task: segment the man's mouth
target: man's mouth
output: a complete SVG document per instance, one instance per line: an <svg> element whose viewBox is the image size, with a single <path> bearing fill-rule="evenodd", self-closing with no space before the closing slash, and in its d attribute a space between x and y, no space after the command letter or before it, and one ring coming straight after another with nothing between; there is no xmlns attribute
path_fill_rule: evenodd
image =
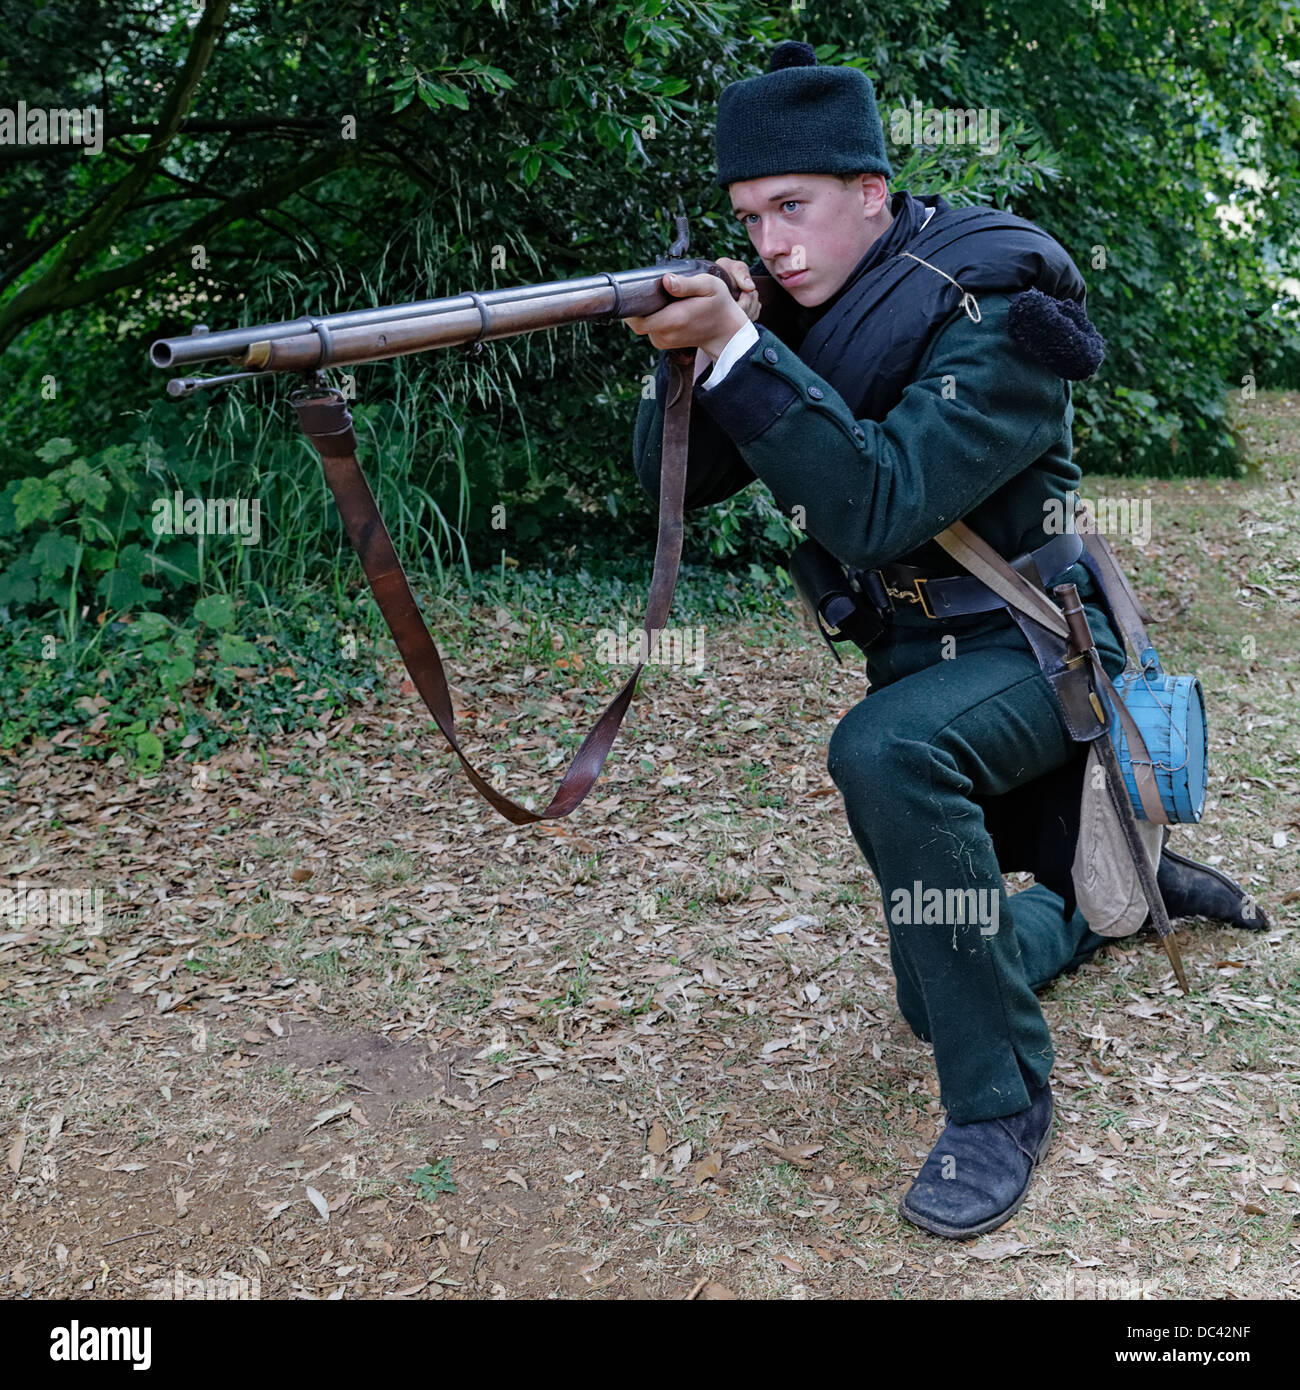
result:
<svg viewBox="0 0 1300 1390"><path fill-rule="evenodd" d="M778 273L778 278L784 287L796 284L802 281L807 274L807 269L782 273Z"/></svg>

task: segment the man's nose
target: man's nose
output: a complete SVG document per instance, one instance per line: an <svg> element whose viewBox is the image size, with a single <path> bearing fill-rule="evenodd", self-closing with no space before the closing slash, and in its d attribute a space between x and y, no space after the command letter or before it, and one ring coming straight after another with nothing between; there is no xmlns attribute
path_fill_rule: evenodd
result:
<svg viewBox="0 0 1300 1390"><path fill-rule="evenodd" d="M765 226L760 229L759 242L756 248L760 257L770 264L788 253L789 239L782 228Z"/></svg>

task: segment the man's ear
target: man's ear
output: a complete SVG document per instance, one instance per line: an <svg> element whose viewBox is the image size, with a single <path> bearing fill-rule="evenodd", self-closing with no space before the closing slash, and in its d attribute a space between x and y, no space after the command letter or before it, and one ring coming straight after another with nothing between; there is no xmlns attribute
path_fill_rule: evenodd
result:
<svg viewBox="0 0 1300 1390"><path fill-rule="evenodd" d="M878 217L889 201L889 192L884 175L864 173L861 177L864 202L864 218L871 219Z"/></svg>

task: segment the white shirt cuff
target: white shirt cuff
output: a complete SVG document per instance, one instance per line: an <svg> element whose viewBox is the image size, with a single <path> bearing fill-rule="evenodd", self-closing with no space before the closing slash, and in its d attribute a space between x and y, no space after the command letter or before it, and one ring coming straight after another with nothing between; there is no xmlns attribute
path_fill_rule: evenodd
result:
<svg viewBox="0 0 1300 1390"><path fill-rule="evenodd" d="M759 342L759 334L755 325L751 320L738 330L727 343L716 361L708 378L700 383L700 390L710 390L723 380L735 363Z"/></svg>

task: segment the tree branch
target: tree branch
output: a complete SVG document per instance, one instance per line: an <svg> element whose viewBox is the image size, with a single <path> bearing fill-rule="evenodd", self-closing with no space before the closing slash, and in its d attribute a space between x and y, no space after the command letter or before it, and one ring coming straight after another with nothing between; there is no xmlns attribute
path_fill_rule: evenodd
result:
<svg viewBox="0 0 1300 1390"><path fill-rule="evenodd" d="M160 167L158 172L161 177L168 179L202 197L220 203L228 201L232 195L215 189L205 182L193 180ZM315 243L315 249L318 254L322 250L311 226L286 209L278 209L282 214L301 228L306 237ZM248 216L268 227L278 235L292 237L293 233L272 221L263 211L253 211ZM170 195L177 198L185 195Z"/></svg>
<svg viewBox="0 0 1300 1390"><path fill-rule="evenodd" d="M53 307L65 307L61 301L73 290L73 303L86 302L86 296L75 293L77 273L110 236L112 230L153 174L183 121L213 53L231 0L207 0L179 77L167 97L159 121L158 134L131 171L113 189L110 197L96 209L84 227L75 233L53 265L40 278L17 293L0 311L0 352L8 345L22 328L44 316ZM92 277L92 283L103 277Z"/></svg>
<svg viewBox="0 0 1300 1390"><path fill-rule="evenodd" d="M327 174L354 162L358 151L341 141L339 147L320 153L306 163L209 211L171 239L135 261L66 285L42 305L40 315L75 307L139 283L155 272L163 270L195 244L203 242L213 232L243 217L255 215L262 208L274 206L297 191ZM11 326L0 321L0 352L6 347L23 325Z"/></svg>
<svg viewBox="0 0 1300 1390"><path fill-rule="evenodd" d="M251 133L337 131L340 120L335 116L305 117L279 116L259 116L243 118L190 118L180 121L173 133L181 135L222 134L239 135ZM0 146L0 163L50 158L54 156L80 153L83 147L75 145L8 145ZM105 143L132 135L157 135L165 129L162 123L105 121L103 137ZM359 126L377 123L383 118L378 114L363 114L359 119Z"/></svg>

